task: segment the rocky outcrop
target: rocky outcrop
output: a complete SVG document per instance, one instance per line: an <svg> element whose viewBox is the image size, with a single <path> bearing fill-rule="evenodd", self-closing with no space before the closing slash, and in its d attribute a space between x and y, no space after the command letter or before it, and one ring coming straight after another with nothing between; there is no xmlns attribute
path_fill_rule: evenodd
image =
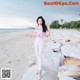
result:
<svg viewBox="0 0 80 80"><path fill-rule="evenodd" d="M42 76L42 80L80 80L80 44L79 40L80 40L77 35L78 35L80 34L80 33L78 34L76 32L70 31L72 32L67 32L67 30L63 31L59 31L58 29L58 31L54 30L52 33L52 37L51 35L50 40L47 41L46 47L43 57L43 69ZM22 80L36 80L38 79L37 70L37 65L35 64L33 65L24 73L23 78ZM65 57L66 55L66 57L63 62L63 66L62 64L59 68L59 70L55 70L57 69L53 66L55 65L54 63L55 61L55 64L57 59L55 59L57 54L63 54ZM56 72L57 71L59 72Z"/></svg>
<svg viewBox="0 0 80 80"><path fill-rule="evenodd" d="M63 53L66 57L63 62L63 64L59 69L58 74L59 80L80 80L80 53L79 44L78 47L74 46L75 45L65 44L67 45L63 45L61 48L62 55Z"/></svg>
<svg viewBox="0 0 80 80"><path fill-rule="evenodd" d="M80 59L80 51L76 46L70 45L63 45L61 48L62 55L63 54L66 56L72 57Z"/></svg>
<svg viewBox="0 0 80 80"><path fill-rule="evenodd" d="M62 44L60 43L54 43L53 46L54 44L53 49L54 52L59 52L61 49Z"/></svg>

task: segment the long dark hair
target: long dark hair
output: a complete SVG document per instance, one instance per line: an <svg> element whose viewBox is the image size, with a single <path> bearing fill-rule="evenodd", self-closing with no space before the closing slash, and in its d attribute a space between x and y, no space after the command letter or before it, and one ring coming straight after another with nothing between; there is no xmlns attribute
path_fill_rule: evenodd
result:
<svg viewBox="0 0 80 80"><path fill-rule="evenodd" d="M44 18L41 16L39 16L36 21L38 24L38 20L41 19L42 19L42 24L43 32L47 32L45 31L48 30L46 25L45 22Z"/></svg>

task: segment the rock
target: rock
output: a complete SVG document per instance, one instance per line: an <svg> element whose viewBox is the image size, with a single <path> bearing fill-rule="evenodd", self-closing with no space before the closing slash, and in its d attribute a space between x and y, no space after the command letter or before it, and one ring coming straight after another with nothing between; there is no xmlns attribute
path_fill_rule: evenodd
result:
<svg viewBox="0 0 80 80"><path fill-rule="evenodd" d="M48 53L52 51L54 43L55 42L50 42L52 41L46 43L48 44L44 46L46 46L46 51L47 49Z"/></svg>
<svg viewBox="0 0 80 80"><path fill-rule="evenodd" d="M71 65L80 66L80 59L71 57L68 57L64 59L63 65Z"/></svg>
<svg viewBox="0 0 80 80"><path fill-rule="evenodd" d="M21 80L38 80L37 73L37 66L34 66L30 68L23 74L23 76Z"/></svg>
<svg viewBox="0 0 80 80"><path fill-rule="evenodd" d="M80 80L80 77L76 78L73 79Z"/></svg>
<svg viewBox="0 0 80 80"><path fill-rule="evenodd" d="M65 39L61 42L65 45L69 44L70 45L77 46L79 41L77 41L79 40L74 37L68 36L70 37L64 38Z"/></svg>
<svg viewBox="0 0 80 80"><path fill-rule="evenodd" d="M60 80L79 80L80 78L79 79L80 75L80 59L71 57L66 57L68 58L65 58L63 62L63 66L59 67L58 75L59 79Z"/></svg>
<svg viewBox="0 0 80 80"><path fill-rule="evenodd" d="M63 76L65 77L60 77L59 80L77 80L71 77Z"/></svg>
<svg viewBox="0 0 80 80"><path fill-rule="evenodd" d="M70 42L72 40L69 39L67 40L66 41L66 42Z"/></svg>
<svg viewBox="0 0 80 80"><path fill-rule="evenodd" d="M53 46L53 51L56 52L60 51L61 49L62 44L60 43L54 43Z"/></svg>
<svg viewBox="0 0 80 80"><path fill-rule="evenodd" d="M75 75L71 75L75 78L80 78L80 71L78 71L73 74Z"/></svg>
<svg viewBox="0 0 80 80"><path fill-rule="evenodd" d="M38 72L37 66L35 65L31 67L23 74L23 76L21 80L39 80L38 77L37 70ZM40 80L58 80L57 73L53 70L50 69L45 66L44 69L43 71L42 69L42 79Z"/></svg>
<svg viewBox="0 0 80 80"><path fill-rule="evenodd" d="M80 50L80 42L78 45L78 49Z"/></svg>
<svg viewBox="0 0 80 80"><path fill-rule="evenodd" d="M75 37L71 37L70 35L70 41L71 39L70 44L76 46L77 46L78 42L78 41Z"/></svg>
<svg viewBox="0 0 80 80"><path fill-rule="evenodd" d="M66 56L77 58L79 58L80 60L80 51L77 47L70 45L63 45L61 48L62 55L63 54Z"/></svg>
<svg viewBox="0 0 80 80"><path fill-rule="evenodd" d="M55 68L56 71L58 71L58 69L61 65L62 62L63 64L64 59L64 55L60 52L56 52L52 54L54 55L51 56L51 63L52 63L54 68Z"/></svg>
<svg viewBox="0 0 80 80"><path fill-rule="evenodd" d="M71 76L74 76L75 78L75 74L78 72L80 72L80 68L76 66L72 65L64 65L59 68L58 77L61 78L59 77L69 76L67 77ZM79 74L79 76L80 76L80 75Z"/></svg>

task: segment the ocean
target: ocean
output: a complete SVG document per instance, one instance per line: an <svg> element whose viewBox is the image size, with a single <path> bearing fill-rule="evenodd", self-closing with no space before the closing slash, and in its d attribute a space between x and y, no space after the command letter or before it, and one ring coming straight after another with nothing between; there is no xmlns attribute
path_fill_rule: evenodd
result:
<svg viewBox="0 0 80 80"><path fill-rule="evenodd" d="M2 33L6 33L19 31L27 30L27 28L20 28L22 29L18 28L14 29L16 28L2 28L4 29L0 29L0 35Z"/></svg>

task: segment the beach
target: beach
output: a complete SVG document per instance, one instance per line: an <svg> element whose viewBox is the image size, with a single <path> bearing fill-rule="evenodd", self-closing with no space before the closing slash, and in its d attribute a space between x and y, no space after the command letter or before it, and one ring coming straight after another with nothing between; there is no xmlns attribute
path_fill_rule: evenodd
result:
<svg viewBox="0 0 80 80"><path fill-rule="evenodd" d="M11 68L12 70L12 79L10 80L30 80L30 75L28 74L32 74L31 75L32 80L37 80L37 74L36 76L37 71L36 58L34 48L34 37L29 36L29 37L25 35L29 35L33 34L34 30L35 29L28 29L30 30L26 30L13 32L0 34L0 69L3 68ZM51 29L51 33L50 37L46 38L45 39L45 47L43 56L44 60L43 61L43 65L44 69L46 69L48 74L44 75L44 79L42 80L58 80L56 73L54 70L55 69L51 66L54 66L51 61L52 55L52 49L55 41L56 42L66 44L70 44L76 46L80 51L80 32L76 30L60 29ZM71 40L71 42L67 43L67 41L68 41ZM33 74L32 72L33 70ZM1 76L1 72L0 74Z"/></svg>
<svg viewBox="0 0 80 80"><path fill-rule="evenodd" d="M21 80L21 78L23 74L25 71L26 70L27 70L29 66L27 65L29 64L28 60L34 60L30 58L34 57L34 52L33 54L34 51L32 44L33 46L33 40L29 37L28 39L26 36L27 33L30 33L30 31L21 31L19 32L12 32L8 33L0 34L0 69L3 68L12 68L12 79L10 80Z"/></svg>

